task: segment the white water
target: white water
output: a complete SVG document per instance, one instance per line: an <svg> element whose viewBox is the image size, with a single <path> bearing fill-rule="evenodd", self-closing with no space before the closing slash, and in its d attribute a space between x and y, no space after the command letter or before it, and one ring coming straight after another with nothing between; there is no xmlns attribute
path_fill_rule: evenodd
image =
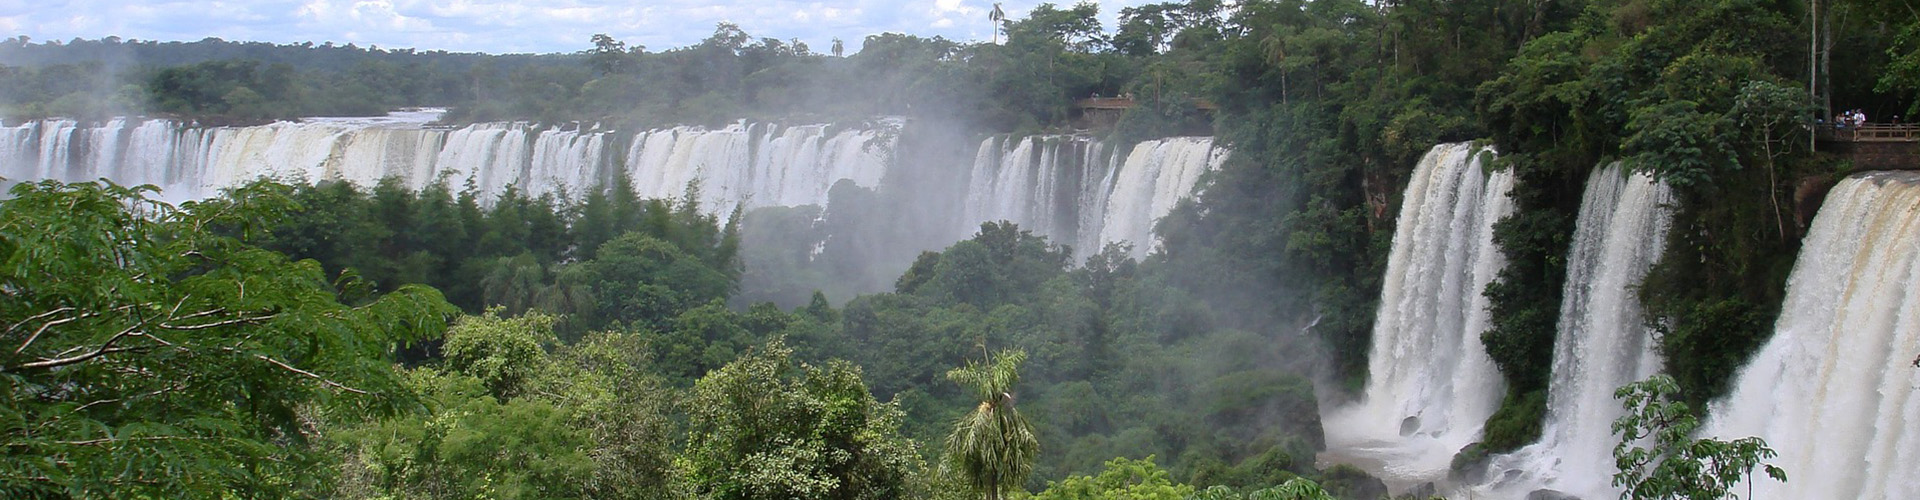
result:
<svg viewBox="0 0 1920 500"><path fill-rule="evenodd" d="M1153 235L1153 225L1172 210L1179 200L1190 196L1201 175L1220 168L1228 153L1224 148L1213 148L1211 138L1184 137L1142 142L1134 147L1123 165L1111 177L1112 188L1100 210L1105 216L1099 232L1098 243L1131 242L1134 246L1134 256L1144 255L1158 244ZM1093 246L1086 246L1088 252L1099 251Z"/></svg>
<svg viewBox="0 0 1920 500"><path fill-rule="evenodd" d="M1497 407L1505 386L1479 339L1488 326L1487 300L1482 292L1506 264L1493 242L1492 225L1512 211L1510 172L1487 173L1482 160L1492 154L1467 143L1436 145L1418 164L1403 200L1387 268L1369 358L1369 376L1363 399L1354 405L1328 410L1323 418L1329 454L1360 464L1394 485L1444 480L1452 455L1479 438L1484 423Z"/></svg>
<svg viewBox="0 0 1920 500"><path fill-rule="evenodd" d="M126 185L152 184L163 189L163 199L175 201L209 198L223 189L262 177L291 181L341 180L369 186L389 176L416 190L438 180L458 191L471 183L484 202L511 186L533 196L551 194L576 197L621 175L630 175L641 197L678 198L697 181L705 209L725 216L735 206L826 204L829 187L843 179L868 188L878 187L889 163L896 122L828 134L828 126L737 125L717 130L689 127L640 132L624 146L613 131L574 127L546 127L523 123L483 123L450 130L425 126L438 112L403 112L372 119L314 119L247 127L192 127L165 120L117 119L88 127L69 120L35 121L0 129L0 175L11 182L51 179L73 182L105 178ZM617 150L627 152L625 165L615 165Z"/></svg>
<svg viewBox="0 0 1920 500"><path fill-rule="evenodd" d="M1595 171L1589 176L1567 262L1567 275L1558 324L1547 410L1541 441L1491 461L1491 484L1476 489L1480 497L1521 498L1535 489L1546 488L1590 499L1616 498L1619 492L1610 485L1615 466L1611 451L1616 441L1610 425L1624 413L1613 395L1616 388L1649 377L1659 370L1661 361L1637 296L1638 285L1661 256L1671 224L1673 196L1670 188L1644 173L1627 174L1618 163Z"/></svg>
<svg viewBox="0 0 1920 500"><path fill-rule="evenodd" d="M692 126L650 131L635 136L628 150L627 172L642 197L680 197L690 185L698 183L703 207L728 211L737 203L748 207L771 206L827 205L827 196L832 185L844 179L869 189L879 185L891 160L891 137L878 131L852 130L828 136L826 125L784 127L758 124L730 126L716 131Z"/></svg>
<svg viewBox="0 0 1920 500"><path fill-rule="evenodd" d="M1130 242L1136 257L1149 253L1154 247L1152 224L1169 213L1179 200L1191 196L1202 174L1219 168L1228 153L1224 148L1214 148L1210 138L1180 137L1140 142L1123 158L1102 142L1081 136L1036 136L1014 139L994 137L982 141L971 170L960 231L970 233L980 222L1008 220L1056 242L1072 245L1080 256L1096 252L1107 243Z"/></svg>
<svg viewBox="0 0 1920 500"><path fill-rule="evenodd" d="M1768 462L1785 468L1787 483L1764 479L1752 483L1753 498L1920 499L1920 396L1920 369L1911 364L1920 353L1920 174L1909 172L1879 172L1852 176L1832 189L1804 241L1773 337L1742 370L1730 395L1712 406L1705 434L1724 439L1759 436L1780 454Z"/></svg>

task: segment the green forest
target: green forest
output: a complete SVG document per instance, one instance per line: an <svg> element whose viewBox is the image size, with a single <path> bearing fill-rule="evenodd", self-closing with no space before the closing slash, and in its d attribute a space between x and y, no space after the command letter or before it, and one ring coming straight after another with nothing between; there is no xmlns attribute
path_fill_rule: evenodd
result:
<svg viewBox="0 0 1920 500"><path fill-rule="evenodd" d="M1920 113L1920 11L1904 0L1240 0L1189 0L1122 9L1117 26L1101 26L1096 4L1044 5L1002 24L1003 44L884 34L827 48L750 35L727 23L698 45L654 51L594 34L579 53L501 56L306 44L97 40L0 42L0 113L9 120L146 114L220 125L446 106L445 121L605 122L639 127L755 119L832 121L907 116L904 139L1070 130L1077 98L1134 94L1142 100L1108 135L1123 143L1204 127L1233 152L1199 195L1156 225L1164 245L1140 260L1114 245L1077 261L1072 250L1007 222L984 223L972 237L915 258L889 290L837 302L818 290L799 308L745 300L743 256L788 239L740 221L808 217L801 209L733 210L698 205L697 185L679 199L642 199L623 181L573 200L508 191L485 205L470 187L253 183L201 203L161 204L150 187L27 182L0 203L0 496L11 498L861 498L1209 499L1387 498L1387 485L1352 466L1321 467L1320 404L1351 400L1365 383L1371 329L1400 194L1419 156L1440 141L1489 143L1519 180L1515 214L1495 226L1508 266L1487 292L1495 326L1482 337L1509 389L1480 442L1459 453L1456 467L1539 440L1569 239L1587 173L1612 160L1655 175L1679 193L1674 234L1639 298L1656 321L1670 395L1692 411L1727 390L1736 369L1769 337L1807 221L1800 186L1837 181L1855 167L1809 145L1817 118L1856 107L1878 117ZM812 273L857 273L863 262L844 258Z"/></svg>

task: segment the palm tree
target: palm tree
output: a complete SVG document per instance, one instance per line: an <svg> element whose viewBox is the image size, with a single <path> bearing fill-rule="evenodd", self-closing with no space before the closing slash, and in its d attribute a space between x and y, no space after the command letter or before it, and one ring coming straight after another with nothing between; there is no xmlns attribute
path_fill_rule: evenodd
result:
<svg viewBox="0 0 1920 500"><path fill-rule="evenodd" d="M1283 106L1288 102L1287 70L1285 63L1288 56L1286 49L1285 38L1277 31L1267 35L1261 42L1261 47L1268 60L1280 74L1282 87Z"/></svg>
<svg viewBox="0 0 1920 500"><path fill-rule="evenodd" d="M993 44L998 45L998 36L1002 23L1005 18L1005 14L1000 3L996 2L989 14L989 18L993 25Z"/></svg>
<svg viewBox="0 0 1920 500"><path fill-rule="evenodd" d="M975 491L984 493L986 500L1000 500L1002 492L1019 487L1033 470L1033 463L1038 451L1038 442L1031 426L1015 409L1012 387L1018 380L1018 366L1027 358L1023 351L1009 351L982 363L968 362L966 366L949 371L946 378L973 389L980 402L976 409L958 419L946 441L947 466L961 473Z"/></svg>

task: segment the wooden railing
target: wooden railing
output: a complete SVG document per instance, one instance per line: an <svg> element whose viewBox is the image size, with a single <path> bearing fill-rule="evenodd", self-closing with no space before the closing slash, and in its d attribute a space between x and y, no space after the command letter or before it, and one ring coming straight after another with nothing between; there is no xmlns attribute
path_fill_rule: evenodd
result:
<svg viewBox="0 0 1920 500"><path fill-rule="evenodd" d="M1913 142L1920 141L1920 125L1912 124L1881 124L1870 123L1857 127L1842 127L1838 128L1822 127L1818 139L1825 141L1854 142Z"/></svg>
<svg viewBox="0 0 1920 500"><path fill-rule="evenodd" d="M1136 103L1132 97L1097 97L1082 99L1076 102L1076 106L1083 109L1118 109L1122 110L1134 107Z"/></svg>
<svg viewBox="0 0 1920 500"><path fill-rule="evenodd" d="M1138 104L1134 97L1126 96L1118 97L1095 97L1077 100L1074 106L1084 110L1124 110L1132 108ZM1193 104L1195 109L1207 111L1216 111L1219 107L1207 99L1194 99Z"/></svg>

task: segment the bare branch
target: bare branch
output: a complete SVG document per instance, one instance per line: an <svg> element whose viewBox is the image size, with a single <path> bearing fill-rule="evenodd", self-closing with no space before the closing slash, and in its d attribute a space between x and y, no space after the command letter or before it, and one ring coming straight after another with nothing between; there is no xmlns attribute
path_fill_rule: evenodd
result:
<svg viewBox="0 0 1920 500"><path fill-rule="evenodd" d="M50 359L18 365L15 369L34 369L58 367L85 362L103 355L127 351L127 348L114 347L118 341L128 336L134 335L137 330L146 323L144 319L115 334L104 342L101 346L89 353L64 358Z"/></svg>
<svg viewBox="0 0 1920 500"><path fill-rule="evenodd" d="M52 443L71 446L90 446L121 442L142 442L165 441L198 440L205 440L210 438L190 436L137 436L122 438L101 438L89 440L73 441L52 441Z"/></svg>
<svg viewBox="0 0 1920 500"><path fill-rule="evenodd" d="M163 323L159 325L162 329L184 331L203 330L236 325L263 322L274 318L278 315L270 314L269 315L249 317L240 317L211 323L196 325L175 325ZM188 318L204 316L204 314L197 314L186 317Z"/></svg>
<svg viewBox="0 0 1920 500"><path fill-rule="evenodd" d="M222 308L217 308L178 317L169 316L171 320L176 321L193 319L226 313L228 309ZM175 310L177 312L177 306Z"/></svg>
<svg viewBox="0 0 1920 500"><path fill-rule="evenodd" d="M93 312L87 312L82 314L45 323L32 334L14 351L15 355L21 354L27 348L40 336L51 327L87 318L97 317L101 313ZM12 332L33 321L46 319L57 314L76 311L75 307L62 307L24 319L8 328L6 332ZM145 304L128 304L111 309L107 312L120 312L133 309Z"/></svg>
<svg viewBox="0 0 1920 500"><path fill-rule="evenodd" d="M47 330L52 327L71 322L87 317L87 315L78 316L59 319L42 324L40 328L36 329L14 352L15 355L20 354L41 336Z"/></svg>
<svg viewBox="0 0 1920 500"><path fill-rule="evenodd" d="M254 357L289 371L314 379L326 385L357 394L370 396L369 392L341 384L316 374L260 354L246 353ZM220 349L231 352L244 353L237 349L229 347L224 347Z"/></svg>
<svg viewBox="0 0 1920 500"><path fill-rule="evenodd" d="M111 399L99 400L87 403L74 408L71 412L78 413L96 405L119 403L123 399L115 398Z"/></svg>
<svg viewBox="0 0 1920 500"><path fill-rule="evenodd" d="M24 319L8 328L7 331L11 332L16 330L30 322L44 319L51 316L75 310L74 307L62 307L49 311Z"/></svg>

